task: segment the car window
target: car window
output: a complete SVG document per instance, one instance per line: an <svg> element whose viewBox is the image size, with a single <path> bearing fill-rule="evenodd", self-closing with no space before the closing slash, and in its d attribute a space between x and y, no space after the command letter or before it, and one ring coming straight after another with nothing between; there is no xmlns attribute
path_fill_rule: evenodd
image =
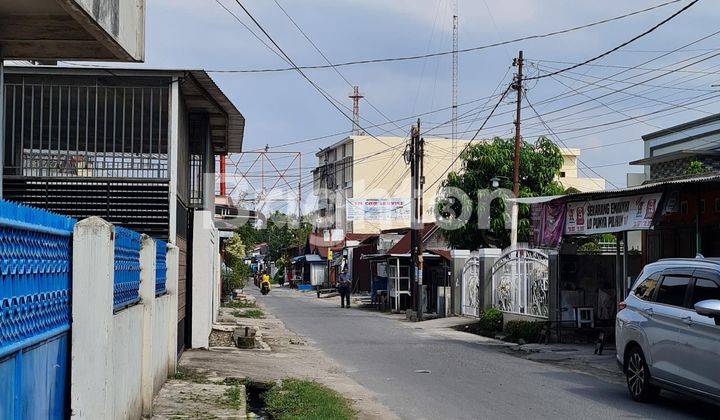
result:
<svg viewBox="0 0 720 420"><path fill-rule="evenodd" d="M698 278L695 283L692 299L692 305L700 301L713 299L720 300L720 287L714 281L706 279Z"/></svg>
<svg viewBox="0 0 720 420"><path fill-rule="evenodd" d="M659 282L658 281L659 276L656 273L652 274L644 280L635 288L634 292L635 296L643 300L649 301L653 300L653 296Z"/></svg>
<svg viewBox="0 0 720 420"><path fill-rule="evenodd" d="M663 277L662 281L657 293L656 302L680 307L684 305L685 298L690 279L689 277L683 277L671 275Z"/></svg>

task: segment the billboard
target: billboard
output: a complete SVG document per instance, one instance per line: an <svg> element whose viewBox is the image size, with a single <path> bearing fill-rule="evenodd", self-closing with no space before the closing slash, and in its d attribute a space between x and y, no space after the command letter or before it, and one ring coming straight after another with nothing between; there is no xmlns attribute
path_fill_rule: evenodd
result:
<svg viewBox="0 0 720 420"><path fill-rule="evenodd" d="M408 221L410 218L410 198L349 198L346 207L346 211L347 221Z"/></svg>
<svg viewBox="0 0 720 420"><path fill-rule="evenodd" d="M565 218L565 235L586 235L637 230L647 230L651 228L653 218L657 209L662 193L653 193L607 199L568 203Z"/></svg>

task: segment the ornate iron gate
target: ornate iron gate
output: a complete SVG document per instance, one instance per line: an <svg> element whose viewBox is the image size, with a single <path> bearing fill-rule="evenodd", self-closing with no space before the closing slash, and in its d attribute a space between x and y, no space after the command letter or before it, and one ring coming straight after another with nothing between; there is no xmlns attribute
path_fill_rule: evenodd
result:
<svg viewBox="0 0 720 420"><path fill-rule="evenodd" d="M478 257L472 257L468 259L463 268L462 277L462 315L471 316L479 316L479 289L480 263Z"/></svg>
<svg viewBox="0 0 720 420"><path fill-rule="evenodd" d="M548 301L549 277L548 255L539 250L526 248L516 248L504 252L491 268L492 282L492 292L493 306L501 311L543 317L547 317L549 308Z"/></svg>

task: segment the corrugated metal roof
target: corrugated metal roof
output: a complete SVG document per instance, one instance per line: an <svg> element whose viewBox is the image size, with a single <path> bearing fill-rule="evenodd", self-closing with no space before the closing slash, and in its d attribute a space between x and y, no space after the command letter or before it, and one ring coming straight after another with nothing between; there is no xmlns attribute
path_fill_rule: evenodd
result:
<svg viewBox="0 0 720 420"><path fill-rule="evenodd" d="M561 201L566 202L583 201L598 198L609 198L627 195L662 191L664 189L669 186L673 186L692 185L710 183L716 183L720 182L720 174L713 174L711 175L697 176L653 182L649 182L639 186L630 187L622 189L603 191L576 193L566 195L558 198L552 201Z"/></svg>

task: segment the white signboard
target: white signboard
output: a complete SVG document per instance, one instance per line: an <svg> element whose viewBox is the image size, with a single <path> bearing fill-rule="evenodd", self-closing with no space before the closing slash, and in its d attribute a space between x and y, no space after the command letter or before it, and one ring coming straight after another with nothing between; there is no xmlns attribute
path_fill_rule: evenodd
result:
<svg viewBox="0 0 720 420"><path fill-rule="evenodd" d="M650 229L652 221L661 197L662 193L640 195L582 202L567 203L565 234L570 235L585 235L618 232L632 230L645 230Z"/></svg>
<svg viewBox="0 0 720 420"><path fill-rule="evenodd" d="M406 198L370 199L357 198L350 198L346 206L347 217L347 221L388 221L409 220L410 216L410 199Z"/></svg>

